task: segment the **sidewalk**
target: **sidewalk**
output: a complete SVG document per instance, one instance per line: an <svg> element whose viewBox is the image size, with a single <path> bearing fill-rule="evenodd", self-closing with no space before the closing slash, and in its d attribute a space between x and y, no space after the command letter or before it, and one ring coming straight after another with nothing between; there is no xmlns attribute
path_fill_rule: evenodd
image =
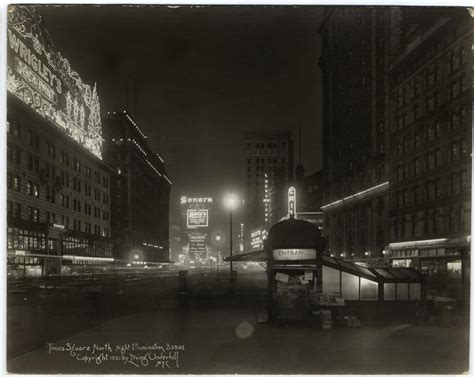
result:
<svg viewBox="0 0 474 377"><path fill-rule="evenodd" d="M59 347L68 343L82 346L109 343L113 346L137 343L148 345L169 343L185 348L179 351L179 362L169 369L148 360L148 365L118 361L103 361L100 365L77 360L66 352L48 352L48 348L44 347L9 361L9 372L59 373L72 373L189 374L225 374L229 373L248 374L367 374L397 373L424 374L445 374L462 373L468 369L468 329L461 327L446 328L431 326L395 325L321 330L297 326L281 327L258 323L257 316L264 303L261 293L253 296L239 293L233 297L221 294L227 288L222 284L218 284L216 289L197 278L192 285L192 291L187 298L170 297L159 300L156 307L134 314L110 320L99 326L55 343ZM257 281L240 282L242 287L261 284ZM128 351L124 354L140 356L140 352ZM209 289L214 291L212 295L207 294Z"/></svg>

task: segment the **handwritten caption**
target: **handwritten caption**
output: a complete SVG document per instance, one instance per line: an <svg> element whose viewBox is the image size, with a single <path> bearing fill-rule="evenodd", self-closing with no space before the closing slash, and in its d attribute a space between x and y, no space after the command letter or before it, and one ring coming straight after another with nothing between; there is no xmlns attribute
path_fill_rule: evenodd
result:
<svg viewBox="0 0 474 377"><path fill-rule="evenodd" d="M114 344L108 342L100 344L83 344L67 343L63 345L59 345L52 343L48 343L48 354L63 353L67 354L72 358L80 362L87 364L93 364L102 365L108 363L121 363L124 365L130 364L138 368L143 367L152 367L160 369L176 369L180 367L179 362L180 355L185 349L185 345L179 345L166 343L162 344L157 343L149 344L132 343L120 344Z"/></svg>

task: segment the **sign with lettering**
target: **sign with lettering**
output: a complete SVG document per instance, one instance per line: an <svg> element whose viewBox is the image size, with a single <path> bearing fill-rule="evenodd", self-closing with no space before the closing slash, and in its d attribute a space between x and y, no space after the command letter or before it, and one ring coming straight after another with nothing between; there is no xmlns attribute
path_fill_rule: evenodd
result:
<svg viewBox="0 0 474 377"><path fill-rule="evenodd" d="M253 251L263 250L264 246L264 241L266 238L267 234L267 230L262 227L256 229L251 232L251 242L250 240L252 252Z"/></svg>
<svg viewBox="0 0 474 377"><path fill-rule="evenodd" d="M206 252L207 242L207 234L205 233L190 233L188 234L189 240L189 252L192 253L204 253Z"/></svg>
<svg viewBox="0 0 474 377"><path fill-rule="evenodd" d="M316 259L316 249L284 248L286 249L273 249L273 260L290 260L292 261L297 260L309 260Z"/></svg>
<svg viewBox="0 0 474 377"><path fill-rule="evenodd" d="M100 106L96 86L92 88L83 82L77 72L73 71L69 63L54 46L50 36L44 28L42 18L38 15L34 6L13 5L8 8L8 27L7 90L22 101L25 105L62 130L77 142L101 159L102 155L102 133L100 113Z"/></svg>
<svg viewBox="0 0 474 377"><path fill-rule="evenodd" d="M289 217L293 217L295 216L296 208L296 191L294 187L290 187L288 190L288 215Z"/></svg>
<svg viewBox="0 0 474 377"><path fill-rule="evenodd" d="M180 204L197 203L213 203L213 198L211 197L192 197L182 196L180 199Z"/></svg>
<svg viewBox="0 0 474 377"><path fill-rule="evenodd" d="M206 209L188 209L187 212L187 228L191 228L208 227L208 210Z"/></svg>

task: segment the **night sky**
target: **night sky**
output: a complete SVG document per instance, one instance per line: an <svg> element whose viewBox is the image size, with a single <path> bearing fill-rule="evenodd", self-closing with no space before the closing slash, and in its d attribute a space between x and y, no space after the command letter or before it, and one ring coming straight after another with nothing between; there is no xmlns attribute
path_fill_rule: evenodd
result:
<svg viewBox="0 0 474 377"><path fill-rule="evenodd" d="M170 204L171 220L177 220L179 196L196 194L215 197L219 208L222 195L229 190L242 192L242 178L241 131L289 129L294 131L296 165L298 144L297 129L301 126L303 137L302 162L308 174L321 169L321 75L318 65L320 50L320 38L317 31L320 21L321 7L236 7L222 7L104 6L74 6L40 7L46 26L56 46L87 83L97 82L102 112L128 109L132 114L136 103L136 122L147 136L150 145L155 152L158 144L173 184ZM136 82L137 101L133 100L134 86Z"/></svg>

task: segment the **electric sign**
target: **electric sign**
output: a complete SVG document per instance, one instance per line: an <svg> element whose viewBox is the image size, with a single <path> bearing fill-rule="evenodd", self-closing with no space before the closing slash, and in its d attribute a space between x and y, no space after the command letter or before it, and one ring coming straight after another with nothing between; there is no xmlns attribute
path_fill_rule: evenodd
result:
<svg viewBox="0 0 474 377"><path fill-rule="evenodd" d="M288 190L288 214L289 218L295 217L296 209L296 191L294 187L290 187Z"/></svg>
<svg viewBox="0 0 474 377"><path fill-rule="evenodd" d="M187 228L191 228L208 227L209 216L208 215L208 209L188 209L187 212Z"/></svg>
<svg viewBox="0 0 474 377"><path fill-rule="evenodd" d="M99 100L96 85L92 88L83 82L77 72L71 69L69 61L62 56L55 48L48 33L43 27L43 23L33 6L13 5L8 8L8 29L7 90L19 99L31 109L63 130L73 139L101 159L102 155L102 135Z"/></svg>

